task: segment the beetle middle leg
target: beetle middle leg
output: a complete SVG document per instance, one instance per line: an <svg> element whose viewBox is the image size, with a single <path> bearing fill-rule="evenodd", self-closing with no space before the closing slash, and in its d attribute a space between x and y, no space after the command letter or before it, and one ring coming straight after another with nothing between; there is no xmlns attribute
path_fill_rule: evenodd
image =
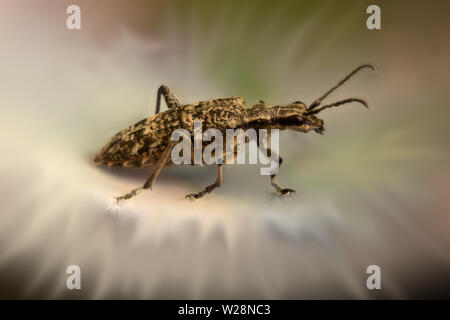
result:
<svg viewBox="0 0 450 320"><path fill-rule="evenodd" d="M207 186L203 191L196 193L191 193L186 195L185 198L188 199L199 199L203 197L207 194L213 191L216 187L220 187L223 181L222 168L223 164L218 164L218 172L216 181L211 185Z"/></svg>
<svg viewBox="0 0 450 320"><path fill-rule="evenodd" d="M161 85L158 90L157 95L156 111L155 114L159 113L160 109L161 100L161 96L163 96L167 106L169 109L172 108L180 106L180 102L179 100L171 89L165 85Z"/></svg>
<svg viewBox="0 0 450 320"><path fill-rule="evenodd" d="M170 156L173 145L174 146L175 142L171 142L166 148L163 153L161 157L158 161L152 174L148 179L143 186L135 189L124 195L117 197L115 197L119 203L120 200L127 200L137 195L146 189L151 189L154 182L157 178L158 177L160 172Z"/></svg>

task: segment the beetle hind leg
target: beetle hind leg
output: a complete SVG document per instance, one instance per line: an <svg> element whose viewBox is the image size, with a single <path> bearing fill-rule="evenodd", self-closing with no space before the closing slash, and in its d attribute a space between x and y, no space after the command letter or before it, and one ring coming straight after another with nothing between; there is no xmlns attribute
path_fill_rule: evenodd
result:
<svg viewBox="0 0 450 320"><path fill-rule="evenodd" d="M157 95L156 110L155 114L158 114L160 111L161 100L161 96L163 97L165 101L167 106L169 109L177 107L181 105L179 100L172 90L168 87L165 85L161 85L158 90Z"/></svg>
<svg viewBox="0 0 450 320"><path fill-rule="evenodd" d="M215 188L220 187L223 181L222 174L222 164L218 164L218 172L216 181L212 184L208 186L203 190L197 193L191 193L186 195L185 198L188 199L194 200L202 198L207 194L213 191Z"/></svg>
<svg viewBox="0 0 450 320"><path fill-rule="evenodd" d="M278 167L280 168L283 161L282 157L276 152L271 149L271 148L267 147L266 143L262 139L261 142L258 138L257 142L258 148L265 149L266 155L271 158L275 158L278 162ZM274 187L278 194L285 195L289 195L296 192L294 189L286 188L282 188L284 187L280 186L276 179L276 174L272 174L270 177L270 182L272 187Z"/></svg>

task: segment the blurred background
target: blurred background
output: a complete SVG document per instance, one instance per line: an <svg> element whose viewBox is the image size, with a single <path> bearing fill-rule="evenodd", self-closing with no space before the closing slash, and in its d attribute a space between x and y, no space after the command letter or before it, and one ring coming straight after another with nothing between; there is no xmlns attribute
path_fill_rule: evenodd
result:
<svg viewBox="0 0 450 320"><path fill-rule="evenodd" d="M450 4L446 1L174 1L22 1L2 0L0 4L0 129L3 143L0 161L0 298L77 299L115 298L122 299L229 299L309 299L450 298L450 148L449 136L450 44L448 40ZM152 191L117 206L112 198L144 183L152 169L111 169L92 166L91 160L116 132L154 113L157 89L162 82L172 88L183 103L241 94L249 106L261 99L270 104L285 104L298 100L311 103L356 66L372 62L379 72L363 71L328 98L328 103L345 97L362 97L370 103L370 112L356 104L323 112L326 134L280 132L280 152L285 160L278 176L280 184L298 191L288 199L274 195L267 176L261 176L257 165L228 166L224 170L224 186L197 203L184 200L184 194L198 191L215 180L216 168L185 166L163 170ZM66 267L73 264L81 266L81 290L66 290ZM381 30L366 29L366 8L373 3L381 7ZM366 289L366 267L377 264L381 269L381 290ZM67 7L73 3L81 7L81 30L66 29Z"/></svg>

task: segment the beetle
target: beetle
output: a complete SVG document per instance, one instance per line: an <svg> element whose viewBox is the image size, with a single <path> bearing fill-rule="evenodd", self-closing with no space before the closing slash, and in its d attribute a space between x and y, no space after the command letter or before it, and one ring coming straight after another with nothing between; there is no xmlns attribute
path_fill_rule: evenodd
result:
<svg viewBox="0 0 450 320"><path fill-rule="evenodd" d="M154 170L144 185L116 198L118 202L135 196L145 189L151 189L154 183L163 167L173 165L170 155L175 142L170 139L174 130L182 128L188 130L193 139L194 121L202 121L202 129L215 128L223 132L227 129L289 129L305 133L312 130L320 134L324 132L324 121L316 116L321 111L353 102L357 102L368 108L368 104L363 99L355 98L348 98L329 104L321 106L323 100L331 93L342 85L361 69L368 68L376 71L371 64L364 64L355 69L319 98L308 106L299 100L287 105L277 105L271 106L261 101L253 106L247 107L242 97L238 96L202 101L190 104L182 105L172 90L164 84L160 86L157 93L156 110L155 115L146 118L117 133L110 141L94 158L94 164L105 164L109 166L132 167L137 168L154 166ZM222 184L222 164L217 164L218 170L216 181L199 192L186 195L187 199L200 199ZM289 188L284 188L277 183L276 174L272 174L269 181L279 195L288 195L296 191ZM283 158L265 146L266 154L277 160L280 166ZM165 100L168 110L160 113L161 97Z"/></svg>

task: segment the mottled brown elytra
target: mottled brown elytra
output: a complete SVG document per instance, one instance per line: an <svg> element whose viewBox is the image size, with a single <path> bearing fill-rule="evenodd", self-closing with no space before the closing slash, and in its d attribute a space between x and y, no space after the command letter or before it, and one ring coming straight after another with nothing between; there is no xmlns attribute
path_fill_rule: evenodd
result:
<svg viewBox="0 0 450 320"><path fill-rule="evenodd" d="M366 64L360 66L354 70L323 95L308 106L302 102L297 101L287 105L279 105L271 106L261 101L251 107L247 107L242 97L235 96L204 101L183 105L171 90L165 85L160 86L157 93L156 114L140 121L115 135L94 159L94 164L106 164L110 166L132 167L136 168L143 167L155 166L153 173L143 186L135 189L124 195L115 198L119 201L132 198L145 189L150 189L163 167L174 165L170 156L171 150L175 143L171 138L172 132L177 129L185 129L189 131L193 140L194 128L194 121L202 121L202 131L212 128L216 128L225 134L226 129L291 129L297 131L306 132L313 130L318 133L322 134L324 130L324 121L316 117L318 113L325 109L353 102L361 103L368 108L367 102L358 98L349 98L326 105L320 106L323 100L360 70L364 68L375 70L372 65ZM215 182L199 192L186 195L190 199L200 199L222 184L222 164L218 164L218 174ZM281 187L276 180L276 173L270 176L271 184L279 194L288 195L295 191L291 189ZM280 165L283 159L266 147L266 154L277 159ZM162 95L168 107L167 111L159 113ZM257 145L261 147L258 140Z"/></svg>

